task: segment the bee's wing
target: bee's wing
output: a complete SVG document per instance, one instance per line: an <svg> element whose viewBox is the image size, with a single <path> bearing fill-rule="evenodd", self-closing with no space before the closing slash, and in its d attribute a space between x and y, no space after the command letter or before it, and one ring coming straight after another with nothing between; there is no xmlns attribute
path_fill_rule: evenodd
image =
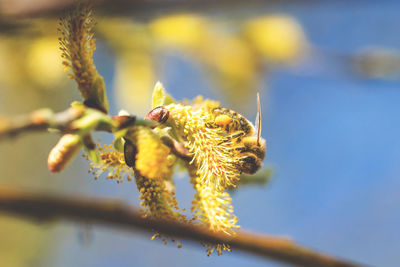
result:
<svg viewBox="0 0 400 267"><path fill-rule="evenodd" d="M261 110L260 97L258 91L257 93L257 107L258 107L256 119L255 124L257 135L257 145L260 145L261 131Z"/></svg>

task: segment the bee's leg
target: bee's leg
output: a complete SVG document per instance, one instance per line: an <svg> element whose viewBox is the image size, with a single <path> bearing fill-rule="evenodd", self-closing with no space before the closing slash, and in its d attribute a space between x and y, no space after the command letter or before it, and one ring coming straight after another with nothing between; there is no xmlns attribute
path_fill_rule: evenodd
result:
<svg viewBox="0 0 400 267"><path fill-rule="evenodd" d="M213 122L207 122L206 124L205 122L205 127L208 128L215 129L219 127L218 125L217 125Z"/></svg>
<svg viewBox="0 0 400 267"><path fill-rule="evenodd" d="M237 132L239 133L235 133L231 135L225 137L225 138L221 143L220 141L219 145L230 141L231 140L236 139L241 137L246 133L242 132Z"/></svg>
<svg viewBox="0 0 400 267"><path fill-rule="evenodd" d="M235 133L226 137L227 140L230 140L238 138L244 135L246 133L242 132L238 132L236 133Z"/></svg>

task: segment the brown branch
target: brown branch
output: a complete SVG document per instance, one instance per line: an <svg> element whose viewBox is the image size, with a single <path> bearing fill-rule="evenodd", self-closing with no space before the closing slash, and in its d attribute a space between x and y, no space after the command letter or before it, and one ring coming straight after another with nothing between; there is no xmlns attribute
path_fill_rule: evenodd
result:
<svg viewBox="0 0 400 267"><path fill-rule="evenodd" d="M233 248L279 261L300 266L339 266L348 267L360 265L329 256L298 245L287 239L239 231L235 236L219 233L211 232L205 228L199 226L186 224L176 221L169 221L147 218L143 218L137 210L121 202L109 200L90 198L57 196L26 192L8 188L0 187L0 212L5 212L9 214L40 221L61 220L99 224L134 230L156 231L162 233L180 238L216 244L224 243L230 244Z"/></svg>
<svg viewBox="0 0 400 267"><path fill-rule="evenodd" d="M82 107L72 107L64 111L58 113L54 113L48 109L42 109L35 111L30 114L16 117L0 117L0 142L2 139L15 137L23 133L38 131L46 131L49 129L56 129L63 133L72 133L81 130L74 125L74 122L83 117L85 113L85 110L90 110L90 108ZM99 123L95 130L98 131L105 131L110 132L131 126L136 123L140 124L151 125L152 122L137 120L135 116L114 116L109 118L113 121L115 127L110 126L109 124Z"/></svg>
<svg viewBox="0 0 400 267"><path fill-rule="evenodd" d="M159 12L161 9L164 13L167 11L171 12L176 11L189 10L193 11L222 9L236 7L247 7L259 3L263 3L263 1L257 0L222 0L218 1L208 0L116 0L112 1L96 0L91 0L90 2L104 13L112 15L134 15L153 14ZM77 0L39 0L35 1L17 0L4 0L0 2L0 11L5 15L9 17L24 17L58 15L66 9L71 9L76 4ZM285 0L269 0L268 3L275 3ZM85 2L84 0L79 2Z"/></svg>
<svg viewBox="0 0 400 267"><path fill-rule="evenodd" d="M71 107L65 111L58 113L54 113L48 109L42 109L35 111L30 114L17 117L10 118L6 117L0 117L0 140L7 137L15 137L20 134L25 132L38 131L42 131L46 130L50 127L61 130L66 130L71 123L73 121L79 118L83 113L85 109Z"/></svg>

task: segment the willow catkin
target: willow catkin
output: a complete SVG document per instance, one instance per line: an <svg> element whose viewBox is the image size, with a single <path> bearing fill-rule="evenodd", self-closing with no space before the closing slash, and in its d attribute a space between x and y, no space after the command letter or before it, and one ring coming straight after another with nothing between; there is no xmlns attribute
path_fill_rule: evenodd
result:
<svg viewBox="0 0 400 267"><path fill-rule="evenodd" d="M81 147L81 139L79 135L71 134L65 134L60 138L58 142L53 148L50 152L48 158L48 169L53 173L62 171L67 165L74 157Z"/></svg>

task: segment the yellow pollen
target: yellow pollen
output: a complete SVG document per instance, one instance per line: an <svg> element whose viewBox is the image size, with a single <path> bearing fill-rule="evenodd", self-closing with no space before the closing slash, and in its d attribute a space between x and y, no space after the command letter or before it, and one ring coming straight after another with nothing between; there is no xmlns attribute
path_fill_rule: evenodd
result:
<svg viewBox="0 0 400 267"><path fill-rule="evenodd" d="M215 121L214 121L216 125L221 126L225 126L231 122L232 122L232 118L230 116L223 114L222 115L218 115L215 119Z"/></svg>

